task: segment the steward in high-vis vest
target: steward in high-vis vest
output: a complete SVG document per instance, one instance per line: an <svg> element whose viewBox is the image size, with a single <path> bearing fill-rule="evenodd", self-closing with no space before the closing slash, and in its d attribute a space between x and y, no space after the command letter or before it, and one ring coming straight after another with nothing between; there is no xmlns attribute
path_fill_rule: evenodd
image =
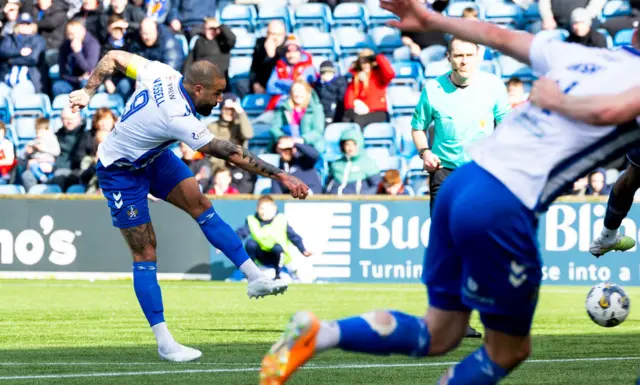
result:
<svg viewBox="0 0 640 385"><path fill-rule="evenodd" d="M310 252L306 250L301 238L288 224L284 215L277 213L277 207L273 199L269 196L262 196L258 201L256 214L248 216L244 226L235 231L242 240L246 239L245 248L249 256L255 261L265 266L274 268L276 273L275 278L279 280L281 266L290 264L292 255L296 248L305 256L311 256Z"/></svg>

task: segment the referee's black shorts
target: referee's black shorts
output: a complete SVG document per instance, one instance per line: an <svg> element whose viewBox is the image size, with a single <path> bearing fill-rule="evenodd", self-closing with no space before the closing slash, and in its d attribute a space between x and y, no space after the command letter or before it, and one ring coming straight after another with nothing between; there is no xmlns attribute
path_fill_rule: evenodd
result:
<svg viewBox="0 0 640 385"><path fill-rule="evenodd" d="M444 180L455 170L447 168L441 168L430 174L429 181L430 203L430 209L432 213L433 211L436 197Z"/></svg>

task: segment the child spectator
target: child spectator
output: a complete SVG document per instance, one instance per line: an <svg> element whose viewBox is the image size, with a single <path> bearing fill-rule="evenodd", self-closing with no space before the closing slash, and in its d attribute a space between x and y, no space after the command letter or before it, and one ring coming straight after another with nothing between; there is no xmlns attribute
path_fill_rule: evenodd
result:
<svg viewBox="0 0 640 385"><path fill-rule="evenodd" d="M513 78L509 79L506 85L508 94L508 101L512 109L513 109L527 102L529 96L525 93L524 84L520 78L516 77L511 77Z"/></svg>
<svg viewBox="0 0 640 385"><path fill-rule="evenodd" d="M361 130L357 129L352 129L343 131L340 141L340 147L345 156L331 163L330 168L329 182L326 189L329 194L335 194L339 195L350 194L375 194L377 188L380 181L379 171L374 160L369 157L364 151L364 139Z"/></svg>
<svg viewBox="0 0 640 385"><path fill-rule="evenodd" d="M56 136L49 128L49 120L46 118L38 118L36 121L36 139L26 147L25 151L28 156L27 167L40 183L45 183L49 181L53 175L55 164L55 158L60 155L60 146Z"/></svg>
<svg viewBox="0 0 640 385"><path fill-rule="evenodd" d="M14 143L6 137L6 127L4 123L0 121L0 184L4 184L11 183L14 178L12 175L16 165L17 161L15 154L15 150Z"/></svg>
<svg viewBox="0 0 640 385"><path fill-rule="evenodd" d="M344 76L338 75L334 64L330 61L323 61L320 66L320 79L314 84L314 88L319 97L320 101L324 108L325 120L327 124L334 122L341 122L344 114L344 99L347 84Z"/></svg>
<svg viewBox="0 0 640 385"><path fill-rule="evenodd" d="M213 177L213 185L211 189L207 193L219 196L228 195L234 195L239 194L239 190L231 185L232 179L231 171L228 168L222 167L215 170Z"/></svg>
<svg viewBox="0 0 640 385"><path fill-rule="evenodd" d="M612 187L606 184L605 171L602 167L597 169L588 175L588 185L586 189L586 195L597 196L608 196Z"/></svg>
<svg viewBox="0 0 640 385"><path fill-rule="evenodd" d="M222 98L220 118L215 122L208 125L209 131L214 134L216 138L223 140L228 140L235 144L240 145L246 148L248 145L248 140L252 138L254 134L252 125L241 105L239 98L235 95L231 93L225 93ZM225 163L224 160L212 157L211 156L210 161L213 168L223 167Z"/></svg>
<svg viewBox="0 0 640 385"><path fill-rule="evenodd" d="M306 258L312 254L306 249L301 238L288 224L284 215L279 213L275 201L269 196L263 196L258 200L256 213L247 217L244 226L235 231L242 241L249 238L245 243L245 248L250 257L255 261L267 267L275 268L275 278L280 279L281 265L290 265L296 247Z"/></svg>
<svg viewBox="0 0 640 385"><path fill-rule="evenodd" d="M389 170L385 172L385 173L378 187L376 194L379 195L390 195L394 196L401 195L410 195L409 191L404 185L398 170Z"/></svg>
<svg viewBox="0 0 640 385"><path fill-rule="evenodd" d="M279 167L294 176L298 178L308 186L310 191L314 194L322 194L322 186L318 172L315 166L321 155L313 146L301 143L297 143L290 137L280 137L276 146L276 151L281 157ZM276 194L288 194L290 191L279 182L273 181L271 193Z"/></svg>

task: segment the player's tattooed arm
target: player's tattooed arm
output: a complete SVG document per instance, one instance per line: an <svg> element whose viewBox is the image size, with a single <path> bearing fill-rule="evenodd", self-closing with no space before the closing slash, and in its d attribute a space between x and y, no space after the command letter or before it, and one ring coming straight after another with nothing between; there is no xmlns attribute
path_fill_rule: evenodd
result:
<svg viewBox="0 0 640 385"><path fill-rule="evenodd" d="M308 187L301 181L297 178L291 175L263 160L243 147L226 140L213 139L207 144L200 148L198 151L211 156L228 161L249 172L276 180L283 184L290 192L293 197L304 199L308 193Z"/></svg>
<svg viewBox="0 0 640 385"><path fill-rule="evenodd" d="M145 60L138 56L125 51L111 50L102 58L92 72L84 88L89 96L93 96L103 82L117 71L124 73L126 73L133 62Z"/></svg>

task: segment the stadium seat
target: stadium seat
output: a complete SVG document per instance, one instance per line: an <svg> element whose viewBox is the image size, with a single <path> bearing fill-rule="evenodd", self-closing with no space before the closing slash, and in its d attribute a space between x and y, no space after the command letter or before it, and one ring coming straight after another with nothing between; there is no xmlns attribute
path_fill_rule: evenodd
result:
<svg viewBox="0 0 640 385"><path fill-rule="evenodd" d="M381 147L365 147L366 152L376 163L381 172L385 169L380 166L386 166L389 162L388 158L392 156L389 152L388 149Z"/></svg>
<svg viewBox="0 0 640 385"><path fill-rule="evenodd" d="M601 13L601 17L604 21L608 18L624 16L630 16L632 13L632 8L629 2L625 0L610 0L605 3Z"/></svg>
<svg viewBox="0 0 640 385"><path fill-rule="evenodd" d="M276 5L269 4L269 5L262 6L259 8L258 15L256 22L256 31L258 34L258 36L264 36L268 23L273 20L281 20L285 25L287 31L291 33L292 29L291 16L287 7L279 7ZM263 4L267 4L266 0Z"/></svg>
<svg viewBox="0 0 640 385"><path fill-rule="evenodd" d="M174 34L175 39L177 40L180 45L185 56L187 56L189 52L189 43L184 35L180 34Z"/></svg>
<svg viewBox="0 0 640 385"><path fill-rule="evenodd" d="M478 12L479 18L482 19L484 18L484 8L478 4L472 1L462 1L458 2L451 2L447 7L445 11L446 15L453 17L461 17L465 8L475 8Z"/></svg>
<svg viewBox="0 0 640 385"><path fill-rule="evenodd" d="M347 130L354 129L360 130L359 125L354 123L333 123L326 126L324 133L325 146L326 150L324 156L331 156L331 154L340 156L342 153L340 147L340 138L343 132Z"/></svg>
<svg viewBox="0 0 640 385"><path fill-rule="evenodd" d="M260 195L268 194L271 193L272 181L271 179L263 177L259 177L256 181L254 188L253 194Z"/></svg>
<svg viewBox="0 0 640 385"><path fill-rule="evenodd" d="M387 148L391 154L395 154L397 152L396 137L396 133L394 127L389 123L371 123L364 128L363 133L365 143L365 147L380 147Z"/></svg>
<svg viewBox="0 0 640 385"><path fill-rule="evenodd" d="M534 76L531 68L524 64L510 57L505 55L501 55L497 60L500 67L501 74L504 79L508 79L513 77L517 77L523 80L532 80Z"/></svg>
<svg viewBox="0 0 640 385"><path fill-rule="evenodd" d="M23 186L19 185L11 184L8 184L4 185L0 185L0 194L25 194L25 190Z"/></svg>
<svg viewBox="0 0 640 385"><path fill-rule="evenodd" d="M413 142L412 133L411 120L412 122L412 116L400 116L393 119L392 124L394 127L397 137L397 141L400 145L400 149L399 154L405 158L410 159L417 154L417 150Z"/></svg>
<svg viewBox="0 0 640 385"><path fill-rule="evenodd" d="M67 94L61 94L57 96L53 100L52 104L50 117L56 117L60 116L63 109L68 105L69 101L69 95Z"/></svg>
<svg viewBox="0 0 640 385"><path fill-rule="evenodd" d="M49 97L45 94L39 93L41 94L34 94L27 97L20 97L13 100L13 107L15 116L41 116L48 117L50 112L51 107Z"/></svg>
<svg viewBox="0 0 640 385"><path fill-rule="evenodd" d="M566 30L562 29L557 29L553 30L543 30L537 33L537 35L547 35L546 37L550 40L560 40L564 41L568 38L569 34L570 33Z"/></svg>
<svg viewBox="0 0 640 385"><path fill-rule="evenodd" d="M391 115L395 117L403 115L412 115L419 100L420 96L420 92L414 90L406 86L394 86L388 88L387 92L388 100L391 110Z"/></svg>
<svg viewBox="0 0 640 385"><path fill-rule="evenodd" d="M31 187L28 192L30 194L57 194L62 193L62 189L56 184L38 184Z"/></svg>
<svg viewBox="0 0 640 385"><path fill-rule="evenodd" d="M331 10L327 4L321 3L305 3L307 4L302 4L295 9L294 14L294 28L299 29L297 28L312 26L318 28L324 32L329 32L333 23L331 12Z"/></svg>
<svg viewBox="0 0 640 385"><path fill-rule="evenodd" d="M49 68L49 76L50 80L57 80L60 78L59 69L59 64L55 64Z"/></svg>
<svg viewBox="0 0 640 385"><path fill-rule="evenodd" d="M369 23L368 12L364 4L358 3L341 3L336 6L333 12L334 25L343 27L346 26L352 26L362 31L366 30Z"/></svg>
<svg viewBox="0 0 640 385"><path fill-rule="evenodd" d="M87 112L91 117L99 108L108 108L115 112L116 114L120 115L124 109L125 104L123 98L118 94L98 93L93 96L88 106Z"/></svg>
<svg viewBox="0 0 640 385"><path fill-rule="evenodd" d="M14 127L20 143L23 144L35 138L36 137L35 126L36 117L28 116L20 116L15 119L14 123Z"/></svg>
<svg viewBox="0 0 640 385"><path fill-rule="evenodd" d="M194 35L189 42L189 50L191 51L194 47L196 43L200 36L198 35Z"/></svg>
<svg viewBox="0 0 640 385"><path fill-rule="evenodd" d="M75 184L69 187L68 186L66 193L69 194L84 194L86 193L86 189L84 185L80 184Z"/></svg>
<svg viewBox="0 0 640 385"><path fill-rule="evenodd" d="M271 124L259 123L253 125L254 134L253 138L249 140L249 149L253 152L257 154L261 154L266 152L269 150L268 147L272 142L272 137L270 132L271 128Z"/></svg>
<svg viewBox="0 0 640 385"><path fill-rule="evenodd" d="M406 164L404 158L397 156L390 156L392 157L381 158L380 160L376 159L376 163L382 175L389 170L398 170L400 174L402 180L404 180L406 176L407 172Z"/></svg>
<svg viewBox="0 0 640 385"><path fill-rule="evenodd" d="M373 43L377 48L376 52L379 52L390 55L393 54L394 50L403 46L402 39L400 32L398 29L386 26L379 26L381 27L376 27L371 30L370 33Z"/></svg>
<svg viewBox="0 0 640 385"><path fill-rule="evenodd" d="M270 164L276 167L279 167L280 160L280 156L279 154L269 153L264 153L259 155L260 158Z"/></svg>
<svg viewBox="0 0 640 385"><path fill-rule="evenodd" d="M3 123L9 124L14 114L13 107L13 105L11 101L8 97L0 97L0 121L5 122Z"/></svg>
<svg viewBox="0 0 640 385"><path fill-rule="evenodd" d="M248 83L249 81L249 74L252 61L252 57L248 56L241 56L239 57L231 57L230 62L228 73L231 88L237 93L238 84L242 82L247 82L246 87L249 87Z"/></svg>
<svg viewBox="0 0 640 385"><path fill-rule="evenodd" d="M344 56L340 61L340 66L343 72L342 72L348 78L352 75L348 72L352 69L353 64L357 59L358 57L354 55L350 56Z"/></svg>
<svg viewBox="0 0 640 385"><path fill-rule="evenodd" d="M364 48L373 48L374 46L369 35L366 34L355 27L340 27L336 29L335 34L340 48L341 56L358 55ZM353 3L344 3L343 5L348 5Z"/></svg>
<svg viewBox="0 0 640 385"><path fill-rule="evenodd" d="M373 28L377 26L384 26L389 21L398 19L394 14L388 11L381 8L378 0L367 0L366 3L369 15L369 28Z"/></svg>
<svg viewBox="0 0 640 385"><path fill-rule="evenodd" d="M250 118L254 118L258 116L264 112L271 98L271 96L267 94L251 94L246 96L241 100L242 107Z"/></svg>
<svg viewBox="0 0 640 385"><path fill-rule="evenodd" d="M312 56L320 55L330 57L332 61L336 60L339 56L339 50L335 42L334 37L330 33L321 31L314 27L302 27L296 31L297 36L299 36L304 50L308 51Z"/></svg>
<svg viewBox="0 0 640 385"><path fill-rule="evenodd" d="M501 76L501 72L499 68L494 61L490 60L483 60L480 64L480 70L486 72L494 74L498 76Z"/></svg>
<svg viewBox="0 0 640 385"><path fill-rule="evenodd" d="M626 29L618 32L616 34L614 38L614 46L618 47L620 46L627 45L631 45L634 29Z"/></svg>
<svg viewBox="0 0 640 385"><path fill-rule="evenodd" d="M414 89L418 89L422 83L424 77L423 72L422 66L417 62L413 61L403 61L399 62L395 62L392 64L396 75L392 82L393 85L407 85L413 87Z"/></svg>
<svg viewBox="0 0 640 385"><path fill-rule="evenodd" d="M229 27L242 27L252 32L255 28L255 24L257 17L255 7L251 5L229 4L223 8L220 14L220 19L221 23Z"/></svg>
<svg viewBox="0 0 640 385"><path fill-rule="evenodd" d="M447 47L440 45L434 45L423 49L420 56L420 60L424 68L427 68L429 63L440 61L446 58Z"/></svg>
<svg viewBox="0 0 640 385"><path fill-rule="evenodd" d="M607 30L603 28L600 28L596 30L605 37L607 42L607 48L611 49L614 47L613 40L612 36L610 34Z"/></svg>
<svg viewBox="0 0 640 385"><path fill-rule="evenodd" d="M509 25L518 28L524 24L524 20L522 8L513 3L496 2L487 6L485 10L485 20L492 23L502 25Z"/></svg>
<svg viewBox="0 0 640 385"><path fill-rule="evenodd" d="M533 2L528 5L528 6L524 11L523 17L526 24L527 23L536 22L542 19L541 18L541 17L539 9L539 5L537 2Z"/></svg>
<svg viewBox="0 0 640 385"><path fill-rule="evenodd" d="M255 35L251 34L246 34L241 36L237 36L235 45L231 51L231 56L252 56L253 54L256 43L256 39Z"/></svg>
<svg viewBox="0 0 640 385"><path fill-rule="evenodd" d="M425 68L425 72L424 75L426 79L435 78L446 73L451 70L451 66L449 60L439 60L441 61L436 61L428 63Z"/></svg>
<svg viewBox="0 0 640 385"><path fill-rule="evenodd" d="M428 175L423 169L424 162L417 154L411 158L409 162L407 175L406 176L406 181L407 185L411 186L416 193L416 195L425 195L417 192L420 191L425 187L426 185L428 191L428 187L426 184Z"/></svg>

